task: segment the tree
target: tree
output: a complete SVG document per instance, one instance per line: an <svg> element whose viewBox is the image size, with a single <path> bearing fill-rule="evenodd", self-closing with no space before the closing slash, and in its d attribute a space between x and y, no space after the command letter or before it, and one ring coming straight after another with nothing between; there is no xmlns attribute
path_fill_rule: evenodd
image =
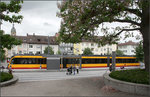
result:
<svg viewBox="0 0 150 97"><path fill-rule="evenodd" d="M84 55L93 55L93 54L90 48L85 48L83 54Z"/></svg>
<svg viewBox="0 0 150 97"><path fill-rule="evenodd" d="M44 53L44 54L48 54L48 50L49 48L49 53L50 55L54 55L54 51L53 51L52 47L49 46L45 48Z"/></svg>
<svg viewBox="0 0 150 97"><path fill-rule="evenodd" d="M120 50L116 50L116 55L124 55L124 53Z"/></svg>
<svg viewBox="0 0 150 97"><path fill-rule="evenodd" d="M57 53L59 55L61 55L61 51L59 49Z"/></svg>
<svg viewBox="0 0 150 97"><path fill-rule="evenodd" d="M59 40L65 42L72 42L74 43L81 42L81 38L89 38L94 40L100 44L102 45L115 43L119 40L120 34L125 33L125 37L134 36L133 31L139 31L141 34L143 38L144 57L145 63L145 70L149 72L150 59L149 61L150 55L150 41L149 36L150 38L149 25L149 4L150 4L149 0L70 0L66 1L66 0L59 4L58 3L58 8L61 10L57 13L58 17L62 18L60 31L59 32L60 36ZM110 28L104 27L105 22L106 23L113 23L116 22L123 23L128 23L128 26L122 27L119 25L111 30L107 30ZM97 34L98 31L95 31L100 27L98 26L102 26L102 29L101 29L104 34L104 36L100 39L93 38L93 36Z"/></svg>
<svg viewBox="0 0 150 97"><path fill-rule="evenodd" d="M139 43L141 44L137 45L139 46L135 48L135 56L137 61L142 62L143 62L144 58L144 54L142 42Z"/></svg>
<svg viewBox="0 0 150 97"><path fill-rule="evenodd" d="M23 1L21 0L11 0L10 3L2 2L0 0L0 59L1 61L5 59L5 52L4 48L11 49L13 45L19 45L21 44L21 40L19 40L7 34L6 33L5 35L3 30L1 30L1 26L3 20L4 21L12 23L21 23L21 22L23 18L23 16L19 15L18 16L13 14L18 14L20 12L21 8L21 3L23 3Z"/></svg>

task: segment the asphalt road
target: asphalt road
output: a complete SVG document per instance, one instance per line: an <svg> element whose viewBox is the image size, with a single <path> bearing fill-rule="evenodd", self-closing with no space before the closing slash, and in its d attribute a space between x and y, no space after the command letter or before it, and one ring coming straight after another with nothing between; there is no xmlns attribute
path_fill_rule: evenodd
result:
<svg viewBox="0 0 150 97"><path fill-rule="evenodd" d="M1 90L1 96L130 96L134 97L133 96L137 97L137 95L121 92L112 88L109 86L107 86L104 84L102 75L107 71L103 70L97 70L95 71L80 71L80 73L75 75L66 75L65 72L15 72L14 74L18 76L20 80L20 81L15 84L6 87L2 87ZM40 80L41 78L45 80ZM39 78L37 77L40 76Z"/></svg>

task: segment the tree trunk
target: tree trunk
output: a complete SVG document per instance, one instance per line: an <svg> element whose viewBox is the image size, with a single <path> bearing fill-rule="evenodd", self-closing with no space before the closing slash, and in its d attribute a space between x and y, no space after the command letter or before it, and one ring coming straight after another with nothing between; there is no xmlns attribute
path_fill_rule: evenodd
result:
<svg viewBox="0 0 150 97"><path fill-rule="evenodd" d="M149 26L150 20L149 21L150 14L149 16L150 13L149 4L150 6L149 2L150 4L149 0L143 0L142 5L143 5L142 8L142 13L143 15L141 21L141 30L143 37L143 42L144 56L145 70L149 72L150 68L150 24Z"/></svg>

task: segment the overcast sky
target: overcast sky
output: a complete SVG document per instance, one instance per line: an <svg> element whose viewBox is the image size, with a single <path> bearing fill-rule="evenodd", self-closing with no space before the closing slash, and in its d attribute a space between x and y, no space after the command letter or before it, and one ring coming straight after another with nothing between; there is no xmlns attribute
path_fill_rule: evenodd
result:
<svg viewBox="0 0 150 97"><path fill-rule="evenodd" d="M19 24L15 23L15 27L16 29L17 35L19 35L23 36L27 34L31 34L35 33L37 35L51 35L49 36L55 35L55 33L59 31L60 25L60 23L61 19L56 16L56 12L58 11L57 5L57 1L24 1L22 8L19 14L23 16L24 17L22 22ZM13 25L7 22L3 22L2 29L4 29L5 33L11 34L10 33L12 26Z"/></svg>
<svg viewBox="0 0 150 97"><path fill-rule="evenodd" d="M22 36L26 36L27 32L29 35L33 35L31 34L35 33L35 35L39 35L48 36L46 35L52 36L59 31L60 27L61 18L58 18L56 15L57 12L59 11L57 7L57 1L53 0L55 1L24 1L22 8L19 14L23 16L24 17L22 22L19 24L15 23L15 27L16 29L17 35ZM3 22L2 27L6 34L10 34L11 28L12 28L12 24L7 22ZM129 38L125 40L124 41L122 37L122 42L131 40L136 42L140 41L133 38ZM98 34L101 35L103 34Z"/></svg>

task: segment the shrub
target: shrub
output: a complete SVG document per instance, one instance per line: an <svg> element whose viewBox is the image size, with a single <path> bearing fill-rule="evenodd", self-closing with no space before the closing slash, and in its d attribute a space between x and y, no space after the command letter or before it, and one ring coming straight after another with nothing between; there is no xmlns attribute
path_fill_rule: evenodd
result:
<svg viewBox="0 0 150 97"><path fill-rule="evenodd" d="M131 69L133 70L128 70L114 71L112 73L111 72L109 76L116 79L124 81L136 83L143 84L150 84L149 81L149 72L144 71L146 70L140 69Z"/></svg>
<svg viewBox="0 0 150 97"><path fill-rule="evenodd" d="M10 74L5 72L0 72L0 82L8 81L9 80L13 78L13 75Z"/></svg>

